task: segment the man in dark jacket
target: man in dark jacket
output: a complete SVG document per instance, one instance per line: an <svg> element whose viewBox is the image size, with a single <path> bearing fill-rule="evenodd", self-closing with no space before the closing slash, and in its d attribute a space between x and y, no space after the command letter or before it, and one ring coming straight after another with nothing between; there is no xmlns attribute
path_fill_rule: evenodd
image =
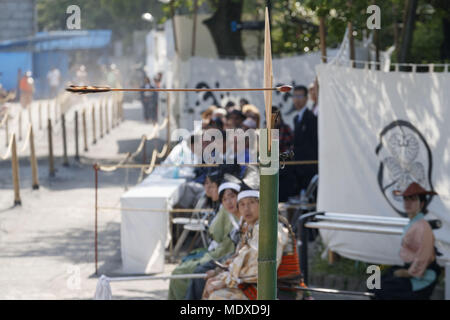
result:
<svg viewBox="0 0 450 320"><path fill-rule="evenodd" d="M317 117L306 106L308 99L308 89L304 86L295 86L293 94L293 102L297 113L294 119L294 159L297 161L318 160L318 132ZM295 195L299 194L302 189L306 189L313 176L318 173L318 167L316 163L311 165L299 165L294 167L296 180Z"/></svg>

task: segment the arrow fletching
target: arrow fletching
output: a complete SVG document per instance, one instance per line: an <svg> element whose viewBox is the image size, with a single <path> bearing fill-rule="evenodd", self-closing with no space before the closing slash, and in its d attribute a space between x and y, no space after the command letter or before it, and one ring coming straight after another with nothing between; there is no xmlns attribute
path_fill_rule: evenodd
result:
<svg viewBox="0 0 450 320"><path fill-rule="evenodd" d="M111 88L109 87L85 86L75 86L71 85L70 87L66 88L66 91L74 93L84 94L93 93L98 93L107 92L111 91Z"/></svg>

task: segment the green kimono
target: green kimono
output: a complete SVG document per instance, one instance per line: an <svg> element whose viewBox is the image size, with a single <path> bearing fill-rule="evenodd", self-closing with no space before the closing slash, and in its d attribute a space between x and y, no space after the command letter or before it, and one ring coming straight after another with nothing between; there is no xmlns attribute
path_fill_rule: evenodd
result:
<svg viewBox="0 0 450 320"><path fill-rule="evenodd" d="M193 273L196 267L200 265L208 262L213 259L218 259L230 253L234 252L235 246L230 237L228 236L235 226L238 226L238 219L232 214L227 211L222 207L221 207L216 216L209 227L208 232L213 241L214 244L210 245L209 251L208 251L201 257L188 260L183 262L175 268L172 274L186 274ZM186 293L189 282L189 279L176 279L170 281L168 300L181 300L185 298Z"/></svg>

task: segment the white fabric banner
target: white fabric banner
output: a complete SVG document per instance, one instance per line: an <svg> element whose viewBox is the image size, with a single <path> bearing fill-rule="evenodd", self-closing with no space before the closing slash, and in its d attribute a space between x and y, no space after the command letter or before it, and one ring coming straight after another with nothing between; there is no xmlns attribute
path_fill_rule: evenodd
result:
<svg viewBox="0 0 450 320"><path fill-rule="evenodd" d="M402 198L392 196L392 190L404 190L411 182L416 181L426 188L435 190L439 195L432 198L428 205L429 213L425 219L441 219L443 227L434 231L437 240L436 245L446 258L450 258L450 92L450 73L389 73L335 66L321 65L316 67L319 79L319 172L318 210L347 213L393 217L404 217ZM400 236L382 235L344 231L322 230L321 235L328 248L348 258L379 264L399 264Z"/></svg>
<svg viewBox="0 0 450 320"><path fill-rule="evenodd" d="M188 75L180 85L183 87L206 88L261 88L263 84L263 60L229 60L194 57L187 62L183 63L185 70L184 74ZM180 121L180 126L187 129L193 130L193 120L200 120L200 113L213 104L219 104L223 106L230 100L239 105L240 98L244 98L257 107L261 113L261 122L259 126L263 126L265 119L264 114L264 97L263 92L208 92L206 93L186 93ZM274 86L283 84L290 85L308 85L315 80L315 66L320 63L320 53L313 53L299 56L277 59L273 59ZM273 92L273 105L281 108L283 120L292 127L292 122L295 115L292 104L291 93Z"/></svg>

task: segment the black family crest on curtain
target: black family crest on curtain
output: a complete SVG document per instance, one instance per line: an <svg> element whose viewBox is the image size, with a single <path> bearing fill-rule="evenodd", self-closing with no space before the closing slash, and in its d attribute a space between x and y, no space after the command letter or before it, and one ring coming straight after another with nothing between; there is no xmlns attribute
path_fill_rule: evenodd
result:
<svg viewBox="0 0 450 320"><path fill-rule="evenodd" d="M408 217L403 208L403 201L401 196L395 196L392 191L397 190L403 191L413 182L417 182L423 187L429 190L433 190L432 180L432 154L428 144L421 132L409 122L402 120L397 120L386 126L381 132L379 138L379 143L375 151L380 161L377 178L380 189L387 202L401 217ZM430 196L427 200L424 209L427 207L432 200L433 196Z"/></svg>

